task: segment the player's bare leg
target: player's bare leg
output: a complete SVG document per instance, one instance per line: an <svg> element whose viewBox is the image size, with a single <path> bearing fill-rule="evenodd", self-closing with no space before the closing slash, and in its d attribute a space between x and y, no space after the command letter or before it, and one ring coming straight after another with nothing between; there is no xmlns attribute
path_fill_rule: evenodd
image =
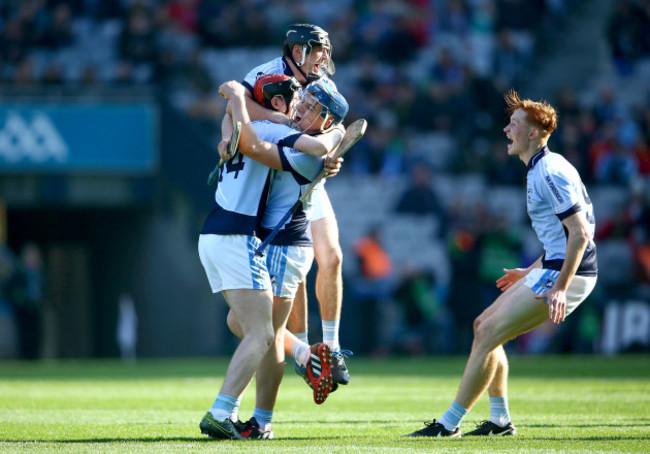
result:
<svg viewBox="0 0 650 454"><path fill-rule="evenodd" d="M318 265L318 270L316 280L316 293L319 304L323 328L323 342L329 345L333 352L332 374L336 384L349 384L350 376L339 343L339 329L341 316L343 291L342 284L342 252L339 242L339 232L337 222L333 212L330 206L329 213L326 217L312 221L311 228L314 246L315 259ZM329 199L325 198L325 203L329 203Z"/></svg>
<svg viewBox="0 0 650 454"><path fill-rule="evenodd" d="M342 252L339 242L339 232L336 220L333 213L327 217L314 221L311 226L314 243L314 251L318 269L316 280L316 295L318 300L322 320L337 321L341 319L342 297L343 293L342 284Z"/></svg>
<svg viewBox="0 0 650 454"><path fill-rule="evenodd" d="M496 374L500 358L500 352L494 350L509 340L536 327L548 319L548 306L546 302L535 299L533 291L520 281L499 297L494 303L495 307L485 319L481 316L476 332L470 355L455 401L467 410L471 409L481 395L492 382Z"/></svg>
<svg viewBox="0 0 650 454"><path fill-rule="evenodd" d="M503 346L505 342L536 327L548 319L548 305L543 301L535 299L533 291L520 281L500 295L495 302L480 315L475 322L475 333L471 351L455 400L439 421L425 424L426 428L408 435L413 436L460 437L460 423L464 417L472 408L486 389L490 388L496 393L507 392L507 360ZM487 427L480 427L466 435L489 435L481 432ZM504 428L502 435L515 434L516 430L513 426Z"/></svg>
<svg viewBox="0 0 650 454"><path fill-rule="evenodd" d="M296 293L287 324L288 330L292 333L308 333L308 319L307 300L306 281L300 282L300 284ZM307 338L301 338L305 343L309 343Z"/></svg>
<svg viewBox="0 0 650 454"><path fill-rule="evenodd" d="M284 371L284 360L285 356L284 347L284 339L285 327L289 313L291 309L292 300L289 298L274 297L273 318L273 323L275 331L275 335L273 344L262 360L256 374L256 406L261 409L268 411L273 410Z"/></svg>
<svg viewBox="0 0 650 454"><path fill-rule="evenodd" d="M272 343L274 338L274 333L272 323L272 295L270 290L228 290L223 292L233 313L241 329L242 339L231 359L220 393L230 396L239 396L244 390L252 378Z"/></svg>
<svg viewBox="0 0 650 454"><path fill-rule="evenodd" d="M236 424L239 401L240 397L249 384L254 374L274 339L274 332L272 320L272 294L270 290L246 290L242 289L222 291L230 307L231 319L236 320L241 340L230 361L225 378L218 395L210 409L202 419L199 425L201 432L214 438L225 439L240 439L244 438Z"/></svg>
<svg viewBox="0 0 650 454"><path fill-rule="evenodd" d="M286 323L291 306L291 299L275 297L274 302L274 323L276 327L276 335L274 345L260 365L257 375L257 400L258 408L270 417L284 370L284 354L294 357L297 372L313 390L314 401L318 404L323 404L332 389L332 380L331 365L332 361L331 350L323 344L318 343L311 346L299 339L285 328ZM237 337L242 338L242 328L231 310L227 318L229 328ZM275 369L276 360L281 357L281 368ZM264 389L260 396L261 385ZM265 376L268 368L269 377Z"/></svg>

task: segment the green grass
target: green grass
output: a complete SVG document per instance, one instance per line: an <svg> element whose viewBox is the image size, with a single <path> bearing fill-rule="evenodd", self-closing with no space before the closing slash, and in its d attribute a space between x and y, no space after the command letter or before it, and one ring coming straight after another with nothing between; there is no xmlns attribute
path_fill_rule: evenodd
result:
<svg viewBox="0 0 650 454"><path fill-rule="evenodd" d="M133 367L110 361L37 363L0 362L0 452L73 452L77 453L204 452L327 452L541 452L545 453L650 452L650 355L610 357L511 357L510 408L520 435L508 438L435 440L405 439L400 436L422 427L423 421L440 417L453 400L466 358L445 358L370 360L353 357L348 360L352 375L351 384L338 390L320 407L312 402L309 388L288 367L274 416L273 430L277 439L272 441L234 442L212 441L199 433L198 423L218 392L226 365L226 359L142 361ZM463 423L463 430L468 431L489 415L488 399L484 396ZM248 419L254 405L252 388L242 403L241 419Z"/></svg>

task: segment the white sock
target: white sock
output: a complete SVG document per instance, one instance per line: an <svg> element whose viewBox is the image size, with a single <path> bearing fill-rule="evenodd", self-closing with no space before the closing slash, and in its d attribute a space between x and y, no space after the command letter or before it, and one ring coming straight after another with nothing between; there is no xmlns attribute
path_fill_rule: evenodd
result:
<svg viewBox="0 0 650 454"><path fill-rule="evenodd" d="M336 351L340 350L339 338L339 334L340 320L335 320L331 321L327 320L322 320L323 343L329 346L332 351Z"/></svg>
<svg viewBox="0 0 650 454"><path fill-rule="evenodd" d="M297 365L301 367L305 367L310 359L311 355L311 350L309 345L299 340L294 343L292 347L291 356L295 361Z"/></svg>
<svg viewBox="0 0 650 454"><path fill-rule="evenodd" d="M238 411L243 397L239 397L236 401L231 413L230 418L232 422L236 422L239 420Z"/></svg>

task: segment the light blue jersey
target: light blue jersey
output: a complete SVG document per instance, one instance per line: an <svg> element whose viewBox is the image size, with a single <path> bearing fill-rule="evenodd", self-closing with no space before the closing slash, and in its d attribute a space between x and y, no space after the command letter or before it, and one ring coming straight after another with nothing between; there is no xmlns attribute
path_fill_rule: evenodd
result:
<svg viewBox="0 0 650 454"><path fill-rule="evenodd" d="M298 199L302 191L317 175L322 168L324 158L309 156L297 150L280 148L280 153L283 164L283 171L272 171L273 184L265 210L262 226L266 229L273 229L286 213ZM289 222L271 243L278 245L312 245L309 229L309 212L311 208L311 199L316 199L317 191L324 191L324 182L317 186L305 202L302 208L297 211ZM283 57L279 57L258 66L247 73L242 83L250 92L254 92L255 83L260 77L271 74L283 74L292 77L293 73ZM319 81L325 82L335 90L337 90L336 84L324 75Z"/></svg>
<svg viewBox="0 0 650 454"><path fill-rule="evenodd" d="M238 152L235 156L225 163L221 170L219 178L219 184L215 194L215 205L205 222L201 233L255 235L258 228L260 210L264 207L270 186L269 169L268 167ZM284 146L292 146L302 133L286 126L277 124L267 121L257 121L252 123L259 138L266 141Z"/></svg>
<svg viewBox="0 0 650 454"><path fill-rule="evenodd" d="M561 155L551 152L545 145L539 152L532 157L528 164L527 185L527 211L532 223L533 228L544 249L543 268L560 270L566 255L567 243L567 231L561 221L574 213L581 213L585 218L590 229L591 238L576 274L581 275L597 275L596 247L593 238L595 227L595 221L592 205L585 188L576 169Z"/></svg>
<svg viewBox="0 0 650 454"><path fill-rule="evenodd" d="M272 170L270 191L262 222L263 229L267 232L273 229L300 197L305 189L318 175L322 169L325 156L321 157L312 156L295 149L286 147L280 147L280 157L282 162L283 170ZM282 227L280 231L270 243L275 245L312 246L309 224L311 218L312 202L315 192L312 192L288 221ZM325 182L321 182L318 186L322 186Z"/></svg>

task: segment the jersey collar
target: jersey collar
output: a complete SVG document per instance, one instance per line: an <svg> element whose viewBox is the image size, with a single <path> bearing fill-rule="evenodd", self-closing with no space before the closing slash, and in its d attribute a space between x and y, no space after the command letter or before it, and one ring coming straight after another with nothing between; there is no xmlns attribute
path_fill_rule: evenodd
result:
<svg viewBox="0 0 650 454"><path fill-rule="evenodd" d="M283 55L282 58L284 66L284 75L286 75L290 77L295 77L289 65L287 57Z"/></svg>
<svg viewBox="0 0 650 454"><path fill-rule="evenodd" d="M540 160L545 156L550 153L549 149L545 144L536 154L532 156L527 165L527 171L531 170L536 164L539 160Z"/></svg>

